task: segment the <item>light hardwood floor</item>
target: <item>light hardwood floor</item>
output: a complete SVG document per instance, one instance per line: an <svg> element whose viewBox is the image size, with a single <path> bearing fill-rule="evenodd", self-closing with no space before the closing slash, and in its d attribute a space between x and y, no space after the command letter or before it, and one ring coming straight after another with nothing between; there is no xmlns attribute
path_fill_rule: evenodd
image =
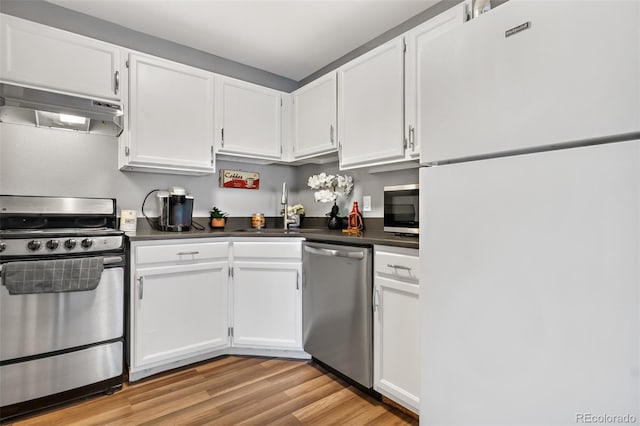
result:
<svg viewBox="0 0 640 426"><path fill-rule="evenodd" d="M112 395L103 395L15 422L16 425L240 425L264 425L269 424L292 425L366 425L418 425L416 419L376 400L310 361L232 356L223 358L174 371L128 385Z"/></svg>

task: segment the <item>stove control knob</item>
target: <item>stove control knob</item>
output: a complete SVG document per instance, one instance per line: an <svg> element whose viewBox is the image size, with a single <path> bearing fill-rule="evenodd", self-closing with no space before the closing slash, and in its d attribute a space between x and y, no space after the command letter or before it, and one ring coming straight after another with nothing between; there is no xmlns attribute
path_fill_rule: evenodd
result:
<svg viewBox="0 0 640 426"><path fill-rule="evenodd" d="M32 251L36 251L40 249L41 245L41 242L36 240L32 240L27 244L27 248Z"/></svg>
<svg viewBox="0 0 640 426"><path fill-rule="evenodd" d="M64 242L64 247L67 249L71 249L75 248L77 243L76 240L72 239L69 239Z"/></svg>
<svg viewBox="0 0 640 426"><path fill-rule="evenodd" d="M48 242L47 240L46 246L48 249L53 250L57 249L59 246L59 241L55 240L49 240Z"/></svg>
<svg viewBox="0 0 640 426"><path fill-rule="evenodd" d="M93 245L94 241L94 240L87 238L86 238L82 240L81 245L84 248L89 248Z"/></svg>
<svg viewBox="0 0 640 426"><path fill-rule="evenodd" d="M3 252L6 248L6 243L2 242L0 242L0 252Z"/></svg>

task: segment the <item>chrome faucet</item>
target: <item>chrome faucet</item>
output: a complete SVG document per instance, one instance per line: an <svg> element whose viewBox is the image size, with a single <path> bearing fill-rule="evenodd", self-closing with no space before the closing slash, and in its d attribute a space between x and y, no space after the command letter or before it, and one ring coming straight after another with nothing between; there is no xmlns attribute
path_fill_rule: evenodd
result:
<svg viewBox="0 0 640 426"><path fill-rule="evenodd" d="M296 222L296 219L289 217L288 210L288 196L287 183L283 181L282 192L281 203L283 206L283 229L287 231L289 224Z"/></svg>

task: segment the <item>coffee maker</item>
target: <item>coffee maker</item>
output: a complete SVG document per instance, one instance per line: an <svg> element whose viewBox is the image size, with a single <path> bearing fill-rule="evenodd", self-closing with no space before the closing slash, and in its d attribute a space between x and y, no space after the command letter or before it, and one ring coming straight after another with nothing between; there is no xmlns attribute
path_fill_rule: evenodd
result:
<svg viewBox="0 0 640 426"><path fill-rule="evenodd" d="M157 196L159 210L158 225L159 229L163 231L189 231L192 223L193 197L187 194L184 188L177 187L173 187L168 191L158 191Z"/></svg>

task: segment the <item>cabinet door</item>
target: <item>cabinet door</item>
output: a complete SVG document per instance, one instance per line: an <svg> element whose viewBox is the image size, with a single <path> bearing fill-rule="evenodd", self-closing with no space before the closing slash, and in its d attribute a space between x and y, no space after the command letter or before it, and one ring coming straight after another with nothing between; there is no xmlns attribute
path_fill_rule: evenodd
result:
<svg viewBox="0 0 640 426"><path fill-rule="evenodd" d="M402 37L399 37L369 52L341 67L338 71L338 139L340 146L340 165L342 169L387 163L404 157L403 125L403 62L404 58Z"/></svg>
<svg viewBox="0 0 640 426"><path fill-rule="evenodd" d="M177 360L193 354L228 347L228 262L211 262L202 264L138 269L135 274L132 292L133 316L132 357L136 367L163 361Z"/></svg>
<svg viewBox="0 0 640 426"><path fill-rule="evenodd" d="M181 170L208 173L215 172L213 153L214 137L214 78L212 73L184 65L141 54L131 54L129 58L130 112L128 166L145 166L171 170Z"/></svg>
<svg viewBox="0 0 640 426"><path fill-rule="evenodd" d="M418 285L382 277L376 276L375 280L374 301L374 389L417 413L419 409L420 371L420 350L419 289Z"/></svg>
<svg viewBox="0 0 640 426"><path fill-rule="evenodd" d="M120 99L121 93L119 82L120 66L119 50L116 46L7 15L1 14L0 78L4 81L73 94L109 99Z"/></svg>
<svg viewBox="0 0 640 426"><path fill-rule="evenodd" d="M451 30L461 25L467 20L470 9L470 1L466 1L436 16L405 34L406 49L405 62L405 138L407 142L408 156L417 158L420 154L420 134L422 127L422 119L423 109L419 101L429 102L428 96L421 98L416 95L422 89L421 70L419 58L421 52L423 52L430 41Z"/></svg>
<svg viewBox="0 0 640 426"><path fill-rule="evenodd" d="M337 99L336 73L333 72L297 90L293 94L294 133L293 154L296 159L310 156L316 154L322 154L336 150L337 145L336 141Z"/></svg>
<svg viewBox="0 0 640 426"><path fill-rule="evenodd" d="M217 85L217 108L218 116L216 133L219 138L219 152L231 154L237 156L272 159L280 159L282 155L281 134L281 119L282 97L281 93L277 91L242 81L228 78L219 78Z"/></svg>
<svg viewBox="0 0 640 426"><path fill-rule="evenodd" d="M301 319L301 294L300 285L301 263L288 263L234 262L233 273L234 302L233 313L233 346L293 349L302 349Z"/></svg>

